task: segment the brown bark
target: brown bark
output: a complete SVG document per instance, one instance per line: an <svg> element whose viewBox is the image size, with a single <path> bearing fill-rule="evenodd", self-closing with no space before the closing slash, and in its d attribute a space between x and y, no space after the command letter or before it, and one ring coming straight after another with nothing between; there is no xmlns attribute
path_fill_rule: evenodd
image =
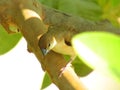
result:
<svg viewBox="0 0 120 90"><path fill-rule="evenodd" d="M45 7L41 7L43 6L36 0L0 0L0 22L9 33L10 33L9 27L10 25L14 25L18 27L21 33L26 40L28 45L28 50L34 53L40 62L44 70L46 70L49 74L54 84L56 84L60 90L83 90L85 89L81 82L80 83L79 79L71 68L72 67L68 67L65 71L61 77L59 77L60 72L61 68L62 68L66 65L66 61L64 59L62 55L56 53L51 51L46 57L43 57L40 50L38 46L38 43L39 37L47 31L47 27L50 25L44 22L43 21L45 15L44 11L43 11ZM56 19L55 23L57 21ZM47 15L47 12L46 13ZM52 12L51 13L52 15Z"/></svg>

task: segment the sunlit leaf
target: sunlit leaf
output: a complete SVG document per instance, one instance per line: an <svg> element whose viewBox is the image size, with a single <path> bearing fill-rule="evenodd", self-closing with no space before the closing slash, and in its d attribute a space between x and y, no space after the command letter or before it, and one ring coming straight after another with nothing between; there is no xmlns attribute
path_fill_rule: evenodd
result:
<svg viewBox="0 0 120 90"><path fill-rule="evenodd" d="M14 47L15 47L15 46L19 41L21 37L21 34L20 33L10 34L7 33L1 25L0 27L0 55L5 54L6 53Z"/></svg>
<svg viewBox="0 0 120 90"><path fill-rule="evenodd" d="M87 33L83 33L75 36L72 41L73 46L75 50L78 55L85 63L93 68L98 70L106 74L109 74L115 76L120 79L120 64L119 66L120 60L120 38L119 36L108 33L98 32L89 32Z"/></svg>

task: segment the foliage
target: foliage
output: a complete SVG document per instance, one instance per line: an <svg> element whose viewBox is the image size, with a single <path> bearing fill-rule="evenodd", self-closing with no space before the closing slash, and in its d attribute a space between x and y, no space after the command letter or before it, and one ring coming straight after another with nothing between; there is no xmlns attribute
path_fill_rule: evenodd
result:
<svg viewBox="0 0 120 90"><path fill-rule="evenodd" d="M42 3L49 6L62 11L76 16L80 16L87 19L97 20L101 18L102 11L100 6L99 6L95 0L73 0L75 1L71 0L40 0Z"/></svg>
<svg viewBox="0 0 120 90"><path fill-rule="evenodd" d="M118 22L120 23L119 19L120 13L120 0L96 0L100 6L101 6L102 10L103 13L102 18L105 18L106 20L106 18L110 20L113 24L119 25Z"/></svg>
<svg viewBox="0 0 120 90"><path fill-rule="evenodd" d="M0 44L1 42L0 47L0 55L5 54L6 53L14 47L19 41L21 37L21 34L20 33L12 34L8 34L1 25L0 27Z"/></svg>
<svg viewBox="0 0 120 90"><path fill-rule="evenodd" d="M110 74L114 76L118 79L120 80L120 65L119 67L120 59L120 37L116 35L108 33L98 32L88 32L86 33L82 33L78 35L76 35L73 39L73 46L75 49L78 55L81 59L83 59L84 62L86 62L86 64L90 66L94 69L96 69L100 71L105 74Z"/></svg>
<svg viewBox="0 0 120 90"><path fill-rule="evenodd" d="M83 77L87 75L92 71L94 70L87 65L81 60L77 57L76 56L75 60L72 61L72 66L75 72L78 76ZM65 55L64 55L64 57L69 63L70 57L71 56Z"/></svg>
<svg viewBox="0 0 120 90"><path fill-rule="evenodd" d="M45 72L45 73L42 84L41 89L42 90L48 86L52 83L50 78L47 72Z"/></svg>
<svg viewBox="0 0 120 90"><path fill-rule="evenodd" d="M77 57L76 57L74 61L72 63L73 68L76 74L80 77L84 77L93 71L94 70L87 65L80 59Z"/></svg>

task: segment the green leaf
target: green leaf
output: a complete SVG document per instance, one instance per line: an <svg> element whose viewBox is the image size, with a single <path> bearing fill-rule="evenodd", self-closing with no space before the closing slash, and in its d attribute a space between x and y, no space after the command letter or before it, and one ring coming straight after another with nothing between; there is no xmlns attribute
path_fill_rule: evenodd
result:
<svg viewBox="0 0 120 90"><path fill-rule="evenodd" d="M76 74L81 77L84 77L91 73L93 70L92 68L91 68L87 65L80 59L77 57L76 57L74 61L73 60L72 65Z"/></svg>
<svg viewBox="0 0 120 90"><path fill-rule="evenodd" d="M52 82L47 72L45 72L45 73L42 84L41 89L41 90L44 89L49 86Z"/></svg>
<svg viewBox="0 0 120 90"><path fill-rule="evenodd" d="M19 33L12 34L8 34L2 26L0 26L0 55L7 53L9 51L14 47L15 47L15 46L19 41L21 38L21 34Z"/></svg>
<svg viewBox="0 0 120 90"><path fill-rule="evenodd" d="M92 69L81 60L77 57L76 57L74 61L73 59L72 66L72 67L77 75L81 77L83 77L87 75L93 71ZM65 60L68 62L70 61L70 56L66 55L64 55Z"/></svg>
<svg viewBox="0 0 120 90"><path fill-rule="evenodd" d="M57 9L59 0L39 0L41 3L50 7L55 8Z"/></svg>
<svg viewBox="0 0 120 90"><path fill-rule="evenodd" d="M112 21L112 23L116 25L120 25L120 19L119 21L120 15L120 0L97 0L98 3L101 7L101 9L103 13L102 18L105 18L106 20L106 18L111 21Z"/></svg>
<svg viewBox="0 0 120 90"><path fill-rule="evenodd" d="M120 80L120 64L119 66L120 60L120 37L116 35L110 33L96 32L88 32L84 33L77 35L72 39L72 43L75 50L78 55L85 63L93 68L98 70L102 72L103 73L111 75L116 77L118 77L116 78Z"/></svg>
<svg viewBox="0 0 120 90"><path fill-rule="evenodd" d="M76 16L80 16L87 19L97 20L101 18L102 11L100 6L97 4L96 0L39 0L40 2L48 6L62 11L73 15Z"/></svg>
<svg viewBox="0 0 120 90"><path fill-rule="evenodd" d="M61 0L59 1L59 5L58 9L71 14L76 16L80 16L87 19L96 20L100 19L101 14L102 14L100 6L96 4L98 3L95 2L95 0Z"/></svg>

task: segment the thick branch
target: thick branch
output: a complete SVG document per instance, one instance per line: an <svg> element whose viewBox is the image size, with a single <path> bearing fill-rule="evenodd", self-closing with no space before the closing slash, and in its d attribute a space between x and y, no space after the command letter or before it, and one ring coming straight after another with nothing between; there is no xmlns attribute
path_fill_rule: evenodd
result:
<svg viewBox="0 0 120 90"><path fill-rule="evenodd" d="M62 90L71 90L75 89L80 90L84 90L83 86L76 75L70 67L69 66L60 78L58 77L60 73L61 68L63 68L66 64L66 63L62 55L52 52L51 52L45 57L43 57L40 50L38 46L38 41L39 37L47 31L47 24L45 25L43 21L42 21L44 17L43 10L44 10L40 3L38 1L34 0L0 0L0 21L1 23L8 32L9 30L9 25L16 25L19 29L22 34L26 40L28 44L28 47L29 51L33 52L41 63L42 67L48 72L53 82ZM51 17L50 15L49 17Z"/></svg>

